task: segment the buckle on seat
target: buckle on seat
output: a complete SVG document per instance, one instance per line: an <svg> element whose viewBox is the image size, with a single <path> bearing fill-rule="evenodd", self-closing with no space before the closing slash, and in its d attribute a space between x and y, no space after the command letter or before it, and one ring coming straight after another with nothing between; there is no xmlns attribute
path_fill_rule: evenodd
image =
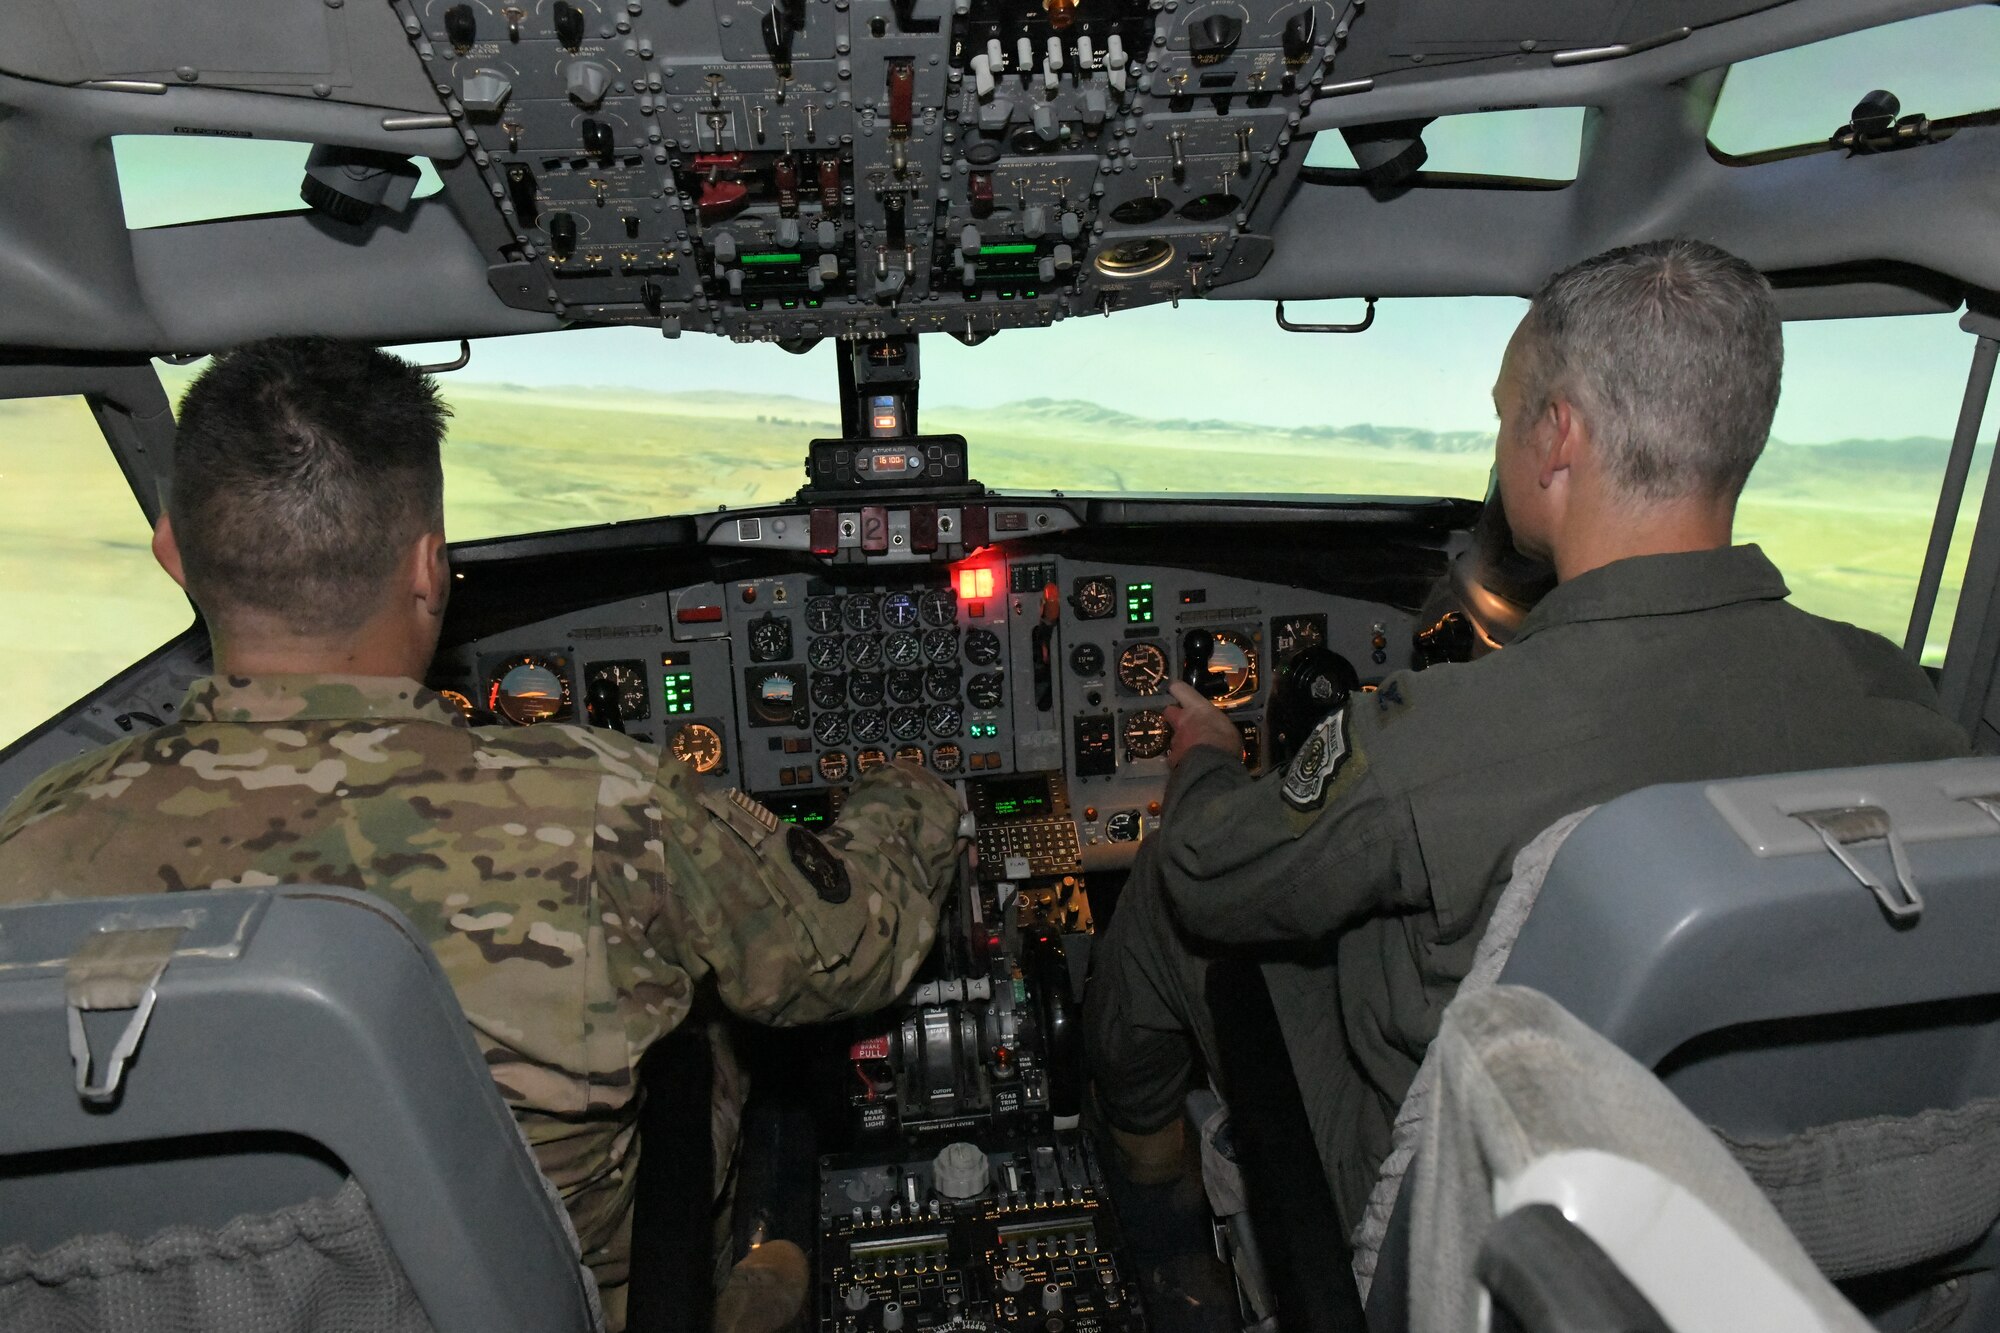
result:
<svg viewBox="0 0 2000 1333"><path fill-rule="evenodd" d="M1863 887L1869 889L1892 920L1899 923L1914 922L1923 914L1924 901L1914 884L1902 841L1896 834L1887 811L1877 806L1849 806L1794 813L1792 817L1812 828L1835 857ZM1896 879L1896 890L1892 890L1866 868L1847 849L1853 846L1879 840L1887 843Z"/></svg>
<svg viewBox="0 0 2000 1333"><path fill-rule="evenodd" d="M157 1001L157 984L186 928L182 924L99 931L90 934L68 961L64 976L68 1035L78 1094L86 1103L105 1104L115 1100L126 1067L136 1051ZM82 1016L85 1010L132 1010L132 1015L104 1062L101 1082L91 1083L92 1055Z"/></svg>

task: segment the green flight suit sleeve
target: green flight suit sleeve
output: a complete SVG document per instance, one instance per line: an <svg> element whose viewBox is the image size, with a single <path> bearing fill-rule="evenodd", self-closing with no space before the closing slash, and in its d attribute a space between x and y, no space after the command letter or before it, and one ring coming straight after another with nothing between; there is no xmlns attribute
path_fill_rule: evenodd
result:
<svg viewBox="0 0 2000 1333"><path fill-rule="evenodd" d="M1322 940L1367 914L1420 908L1426 902L1427 882L1408 803L1384 781L1369 758L1378 718L1372 695L1358 693L1349 707L1323 722L1287 769L1252 779L1232 754L1206 746L1189 752L1170 780L1156 854L1166 895L1183 927L1196 936L1223 945L1268 945Z"/></svg>
<svg viewBox="0 0 2000 1333"><path fill-rule="evenodd" d="M839 820L822 834L786 823L740 791L703 788L691 769L669 753L663 758L658 785L664 879L661 910L650 933L656 947L679 959L695 981L712 974L724 1004L741 1016L780 1026L822 1021L876 1009L902 992L931 948L936 929L936 903L950 887L959 857L959 798L945 782L913 768L890 764L864 777L850 789Z"/></svg>

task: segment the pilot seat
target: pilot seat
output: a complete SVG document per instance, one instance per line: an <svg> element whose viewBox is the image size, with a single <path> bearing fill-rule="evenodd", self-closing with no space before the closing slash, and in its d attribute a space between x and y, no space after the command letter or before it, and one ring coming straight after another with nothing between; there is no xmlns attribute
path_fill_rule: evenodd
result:
<svg viewBox="0 0 2000 1333"><path fill-rule="evenodd" d="M288 887L44 903L0 911L0 1232L0 1328L127 1331L156 1330L436 1333L558 1333L602 1328L594 1283L580 1262L575 1236L496 1090L450 988L421 937L387 903L342 888Z"/></svg>

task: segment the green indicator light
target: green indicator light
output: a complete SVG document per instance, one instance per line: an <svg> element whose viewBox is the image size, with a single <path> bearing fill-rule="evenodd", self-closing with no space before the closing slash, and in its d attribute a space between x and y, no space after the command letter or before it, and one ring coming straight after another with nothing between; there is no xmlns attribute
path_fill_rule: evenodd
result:
<svg viewBox="0 0 2000 1333"><path fill-rule="evenodd" d="M689 672L677 672L663 675L662 682L664 709L668 714L683 714L692 712L694 708L693 675Z"/></svg>
<svg viewBox="0 0 2000 1333"><path fill-rule="evenodd" d="M978 251L979 257L1031 254L1035 253L1037 248L1034 243L1008 243L981 246Z"/></svg>
<svg viewBox="0 0 2000 1333"><path fill-rule="evenodd" d="M1005 300L1012 300L1014 297L1014 292L1007 290L1001 290L998 294L1000 299Z"/></svg>
<svg viewBox="0 0 2000 1333"><path fill-rule="evenodd" d="M821 307L821 300L814 298L809 298L806 302L807 308L816 309Z"/></svg>
<svg viewBox="0 0 2000 1333"><path fill-rule="evenodd" d="M795 300L786 300L781 303L783 308L788 310L797 308L799 303Z"/></svg>
<svg viewBox="0 0 2000 1333"><path fill-rule="evenodd" d="M746 266L768 266L797 264L802 261L802 255L795 252L771 252L767 253L741 255L740 262Z"/></svg>
<svg viewBox="0 0 2000 1333"><path fill-rule="evenodd" d="M1154 618L1154 600L1153 583L1135 583L1127 585L1126 596L1127 617L1129 623L1142 623L1151 622Z"/></svg>
<svg viewBox="0 0 2000 1333"><path fill-rule="evenodd" d="M1036 299L1038 296L1038 292L1031 290L1021 292L1022 296L1027 299Z"/></svg>

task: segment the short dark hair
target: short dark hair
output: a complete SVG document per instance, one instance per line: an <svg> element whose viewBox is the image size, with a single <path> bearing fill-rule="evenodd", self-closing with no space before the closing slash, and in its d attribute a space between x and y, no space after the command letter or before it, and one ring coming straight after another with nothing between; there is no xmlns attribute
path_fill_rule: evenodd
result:
<svg viewBox="0 0 2000 1333"><path fill-rule="evenodd" d="M357 629L381 606L386 584L407 544L443 526L440 442L449 412L428 375L377 348L320 338L276 338L243 345L217 357L196 379L180 403L169 510L191 595L211 619L241 609L278 616L297 634L330 635Z"/></svg>
<svg viewBox="0 0 2000 1333"><path fill-rule="evenodd" d="M1783 358L1782 328L1768 281L1741 259L1700 240L1668 239L1614 249L1560 271L1537 294L1524 323L1526 411L1539 413L1557 392L1575 401L1599 443L1609 477L1627 496L1655 501L1701 496L1735 499L1768 440L1779 392Z"/></svg>

